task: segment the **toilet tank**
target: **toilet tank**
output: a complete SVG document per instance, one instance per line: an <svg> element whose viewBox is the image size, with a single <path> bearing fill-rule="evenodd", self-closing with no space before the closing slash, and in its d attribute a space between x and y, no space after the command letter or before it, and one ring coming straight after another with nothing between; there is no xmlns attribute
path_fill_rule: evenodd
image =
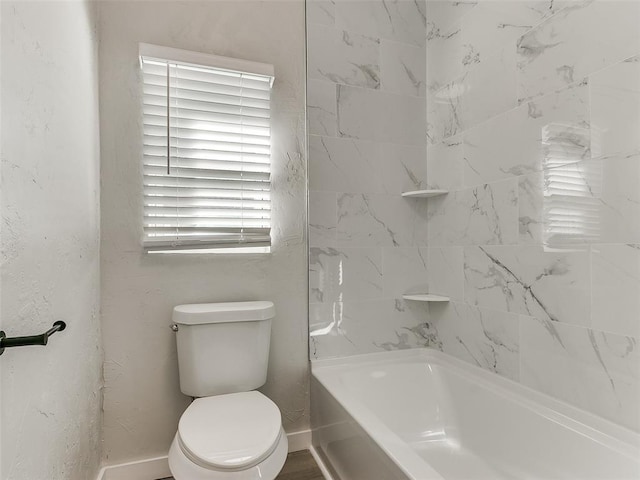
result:
<svg viewBox="0 0 640 480"><path fill-rule="evenodd" d="M201 397L254 390L266 383L270 341L271 322L276 313L272 302L263 301L222 303L194 304L175 306L173 313L173 321L177 326L176 334L180 385L181 390L184 394L195 397Z"/></svg>

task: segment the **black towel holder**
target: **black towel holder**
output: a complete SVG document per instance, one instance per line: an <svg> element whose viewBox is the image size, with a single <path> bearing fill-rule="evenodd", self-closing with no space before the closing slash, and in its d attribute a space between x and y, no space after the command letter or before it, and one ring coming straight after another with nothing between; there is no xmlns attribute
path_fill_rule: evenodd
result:
<svg viewBox="0 0 640 480"><path fill-rule="evenodd" d="M48 338L56 332L65 330L67 324L63 321L56 321L50 329L44 333L39 335L24 336L18 337L7 337L4 331L0 331L0 356L4 352L5 348L36 345L46 346L48 342Z"/></svg>

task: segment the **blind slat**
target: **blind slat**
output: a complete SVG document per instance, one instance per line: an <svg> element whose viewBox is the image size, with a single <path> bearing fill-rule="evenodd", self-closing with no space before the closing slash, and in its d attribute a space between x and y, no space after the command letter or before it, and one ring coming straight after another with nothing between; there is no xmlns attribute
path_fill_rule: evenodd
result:
<svg viewBox="0 0 640 480"><path fill-rule="evenodd" d="M242 100L251 99L268 100L270 93L270 88L263 88L263 85L253 82L239 80L236 84L223 83L219 83L212 79L214 81L204 81L187 78L179 71L176 75L176 70L172 68L169 80L172 93L181 91L188 92L194 92L198 95L215 94L241 98ZM152 90L158 87L162 88L166 87L167 81L166 71L160 74L145 73L145 86Z"/></svg>
<svg viewBox="0 0 640 480"><path fill-rule="evenodd" d="M244 132L224 132L212 130L205 127L199 129L197 125L184 126L180 123L180 119L176 119L177 125L170 126L172 139L198 141L227 142L232 144L264 146L270 146L270 141L269 134L264 134L256 135ZM150 137L159 137L165 140L166 145L166 125L159 125L145 124L143 128L144 134Z"/></svg>
<svg viewBox="0 0 640 480"><path fill-rule="evenodd" d="M213 237L203 236L195 238L187 238L186 240L174 239L163 237L157 237L154 242L146 247L148 251L164 251L173 249L180 250L191 250L201 248L240 248L249 246L254 247L266 247L270 246L270 237L268 233L265 235L245 235L238 237L235 233L225 237L221 236L217 236Z"/></svg>
<svg viewBox="0 0 640 480"><path fill-rule="evenodd" d="M241 86L243 85L249 88L266 91L270 90L270 86L268 80L241 74L230 74L226 72L209 70L203 71L178 67L179 77L186 80L195 81L217 85ZM154 77L166 78L166 65L153 64L145 62L143 65L143 71L150 79Z"/></svg>
<svg viewBox="0 0 640 480"><path fill-rule="evenodd" d="M229 152L265 154L269 154L270 150L270 145L257 145L248 143L215 141L195 140L177 137L171 134L171 148L179 151L186 150L196 150L204 153L208 151L217 152ZM162 146L166 147L166 137L156 137L148 135L144 135L144 146Z"/></svg>
<svg viewBox="0 0 640 480"><path fill-rule="evenodd" d="M171 167L171 175L177 178L204 179L246 180L253 181L269 182L270 178L269 172L249 171L243 171L228 169L199 169L191 168ZM145 165L143 168L143 174L149 176L166 177L166 166L151 166Z"/></svg>
<svg viewBox="0 0 640 480"><path fill-rule="evenodd" d="M170 86L170 101L188 100L201 102L205 106L208 104L225 104L256 109L269 110L269 100L261 98L256 98L236 95L228 93L216 92L200 92L182 89L175 89ZM166 85L161 85L145 84L143 91L144 95L152 95L166 98L165 93L167 89Z"/></svg>
<svg viewBox="0 0 640 480"><path fill-rule="evenodd" d="M144 223L145 227L170 229L176 228L183 229L196 229L201 230L208 229L212 229L216 231L219 229L230 228L242 229L247 228L269 228L269 219L243 218L203 218L178 218L156 217L144 217Z"/></svg>
<svg viewBox="0 0 640 480"><path fill-rule="evenodd" d="M242 215L246 215L250 218L270 218L270 210L266 209L221 208L214 208L208 209L197 207L188 206L186 207L144 207L145 216L152 217L158 217L175 216L181 218L219 218L238 217Z"/></svg>
<svg viewBox="0 0 640 480"><path fill-rule="evenodd" d="M160 187L187 189L229 190L237 190L240 194L244 191L269 191L269 180L248 180L240 178L238 179L216 179L198 178L180 177L176 175L153 176L147 175L143 175L143 181L144 185Z"/></svg>
<svg viewBox="0 0 640 480"><path fill-rule="evenodd" d="M270 201L270 195L269 191L251 191L239 189L231 190L226 190L218 189L214 191L210 189L197 189L173 187L166 187L144 186L144 195L151 197L183 197L186 202L188 198L209 199L224 199Z"/></svg>
<svg viewBox="0 0 640 480"><path fill-rule="evenodd" d="M250 124L251 121L264 126L269 126L270 111L268 109L250 108L246 106L211 101L207 102L186 100L182 99L180 108L187 115L208 115L223 119L222 121ZM164 108L166 113L166 95L157 95L145 94L143 97L143 108ZM162 111L158 114L162 115Z"/></svg>
<svg viewBox="0 0 640 480"><path fill-rule="evenodd" d="M172 155L172 160L175 159L182 165L189 163L203 165L207 165L207 162L215 162L219 161L232 162L260 163L268 166L270 159L269 154L260 154L245 152L214 151L206 152L206 155L196 151L180 151L177 155ZM158 146L149 146L145 145L143 149L144 158L155 158L162 157L166 166L166 147Z"/></svg>
<svg viewBox="0 0 640 480"><path fill-rule="evenodd" d="M187 110L180 107L180 119L184 126L181 128L191 128L186 121L196 122L195 127L203 127L212 131L238 133L242 132L257 135L270 135L269 119L245 116L239 116L235 114L224 114ZM144 107L145 125L153 125L166 126L166 106L148 105Z"/></svg>
<svg viewBox="0 0 640 480"><path fill-rule="evenodd" d="M171 125L172 128L180 131L181 135L188 135L190 131L203 132L203 134L210 134L214 133L220 135L230 134L237 135L243 135L248 138L255 137L260 140L264 137L270 137L270 129L241 123L234 124L215 122L211 122L200 120L186 119L182 117L172 109L172 118L176 120ZM150 115L145 118L144 126L149 128L158 127L166 128L166 117L152 116Z"/></svg>
<svg viewBox="0 0 640 480"><path fill-rule="evenodd" d="M262 236L268 234L271 230L267 227L260 228L256 227L233 227L229 226L225 227L208 228L199 226L195 227L185 227L181 228L178 234L175 227L152 226L148 228L149 234L167 237L172 235L179 239L183 236L195 237L200 236L207 236L211 238L221 235L226 235L227 237L231 234L238 234Z"/></svg>
<svg viewBox="0 0 640 480"><path fill-rule="evenodd" d="M251 109L235 105L221 104L215 104L205 105L206 109L202 109L202 102L182 101L179 109L182 117L188 119L212 122L218 124L222 127L226 124L236 125L253 126L260 128L269 128L270 124L270 113L268 110L256 109ZM145 96L143 106L145 117L151 118L155 115L164 121L166 118L166 98L161 98L153 96Z"/></svg>
<svg viewBox="0 0 640 480"><path fill-rule="evenodd" d="M175 162L171 168L180 169L185 175L189 176L189 172L193 170L209 170L232 171L238 171L264 173L269 173L270 169L268 164L263 163L217 160L198 160L183 158L174 158ZM163 167L164 173L166 173L166 159L158 156L153 156L145 155L143 158L143 165L146 167Z"/></svg>
<svg viewBox="0 0 640 480"><path fill-rule="evenodd" d="M188 208L184 206L195 208L228 208L253 209L270 210L270 204L268 200L255 200L227 198L199 198L195 199L190 197L188 199L183 197L163 197L145 196L144 201L145 207L170 208Z"/></svg>

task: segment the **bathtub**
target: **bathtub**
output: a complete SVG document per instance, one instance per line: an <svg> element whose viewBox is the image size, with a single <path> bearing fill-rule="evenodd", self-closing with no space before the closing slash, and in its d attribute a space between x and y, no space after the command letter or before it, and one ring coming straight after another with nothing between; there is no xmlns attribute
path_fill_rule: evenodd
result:
<svg viewBox="0 0 640 480"><path fill-rule="evenodd" d="M316 452L337 480L421 480L536 479L607 480L640 479L640 435L610 422L516 383L431 349L415 349L312 362L312 442Z"/></svg>

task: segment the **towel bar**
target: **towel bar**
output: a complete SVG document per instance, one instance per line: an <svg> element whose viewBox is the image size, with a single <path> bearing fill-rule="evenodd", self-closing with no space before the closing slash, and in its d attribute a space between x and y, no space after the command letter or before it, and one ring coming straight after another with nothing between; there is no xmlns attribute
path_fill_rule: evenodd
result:
<svg viewBox="0 0 640 480"><path fill-rule="evenodd" d="M47 346L48 337L59 331L63 331L66 327L66 323L63 321L56 321L50 329L44 333L39 335L24 336L18 337L7 337L4 331L0 331L0 356L3 353L5 348L24 346L36 345Z"/></svg>

